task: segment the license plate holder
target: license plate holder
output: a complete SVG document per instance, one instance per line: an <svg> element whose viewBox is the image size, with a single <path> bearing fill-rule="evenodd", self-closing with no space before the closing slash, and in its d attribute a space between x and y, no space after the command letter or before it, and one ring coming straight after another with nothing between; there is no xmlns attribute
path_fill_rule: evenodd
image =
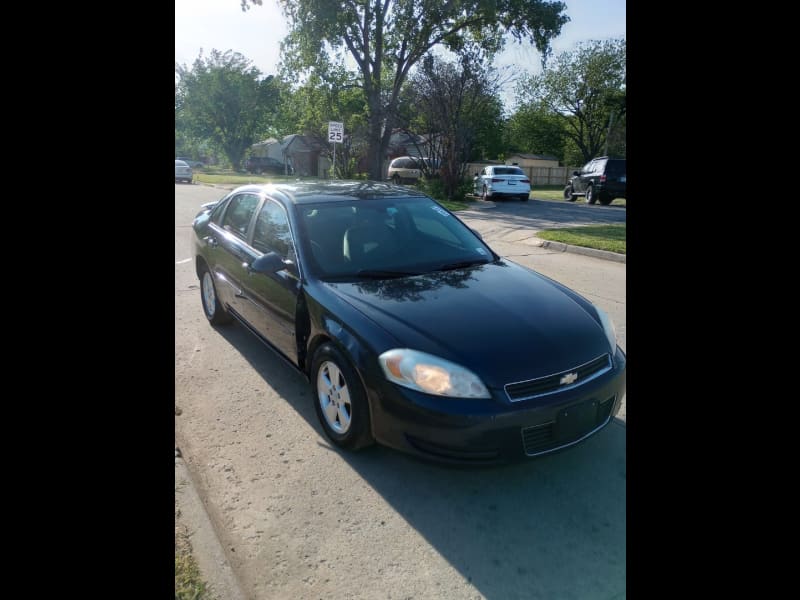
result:
<svg viewBox="0 0 800 600"><path fill-rule="evenodd" d="M596 424L598 403L595 399L590 401L573 405L564 408L559 411L556 421L556 435L559 440L570 440L578 438L592 430Z"/></svg>

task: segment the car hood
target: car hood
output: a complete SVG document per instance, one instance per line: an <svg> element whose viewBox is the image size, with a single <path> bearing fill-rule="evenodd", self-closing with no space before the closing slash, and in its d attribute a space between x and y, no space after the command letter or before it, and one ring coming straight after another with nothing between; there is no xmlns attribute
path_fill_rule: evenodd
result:
<svg viewBox="0 0 800 600"><path fill-rule="evenodd" d="M609 344L597 319L564 289L541 275L509 261L500 261L463 269L432 273L399 279L324 284L335 294L375 322L398 340L400 346L427 352L458 363L474 371L489 387L499 388L506 384L544 376L576 367L610 351Z"/></svg>

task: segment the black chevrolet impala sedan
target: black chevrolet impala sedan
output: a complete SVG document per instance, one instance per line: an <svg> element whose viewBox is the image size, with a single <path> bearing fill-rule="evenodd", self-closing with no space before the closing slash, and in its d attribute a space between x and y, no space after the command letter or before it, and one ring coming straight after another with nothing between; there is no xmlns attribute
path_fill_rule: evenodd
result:
<svg viewBox="0 0 800 600"><path fill-rule="evenodd" d="M576 444L602 429L617 413L625 388L626 357L617 344L613 324L605 313L569 288L499 256L457 217L429 197L408 188L375 182L337 182L242 186L205 208L193 221L193 251L204 313L214 327L235 319L309 378L315 407L324 432L337 447L355 450L376 442L412 454L446 462L475 464L513 461L549 453Z"/></svg>

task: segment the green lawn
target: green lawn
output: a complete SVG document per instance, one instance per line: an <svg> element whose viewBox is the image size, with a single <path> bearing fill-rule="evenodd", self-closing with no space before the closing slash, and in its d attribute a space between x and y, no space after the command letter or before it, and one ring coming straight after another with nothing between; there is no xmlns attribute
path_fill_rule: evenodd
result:
<svg viewBox="0 0 800 600"><path fill-rule="evenodd" d="M268 175L256 175L244 173L228 172L208 173L194 170L194 182L212 184L232 184L241 185L253 183L276 183L296 180L296 177L292 177Z"/></svg>
<svg viewBox="0 0 800 600"><path fill-rule="evenodd" d="M614 225L596 225L580 227L549 229L538 232L537 236L543 239L578 246L610 251L626 255L626 224L616 224Z"/></svg>

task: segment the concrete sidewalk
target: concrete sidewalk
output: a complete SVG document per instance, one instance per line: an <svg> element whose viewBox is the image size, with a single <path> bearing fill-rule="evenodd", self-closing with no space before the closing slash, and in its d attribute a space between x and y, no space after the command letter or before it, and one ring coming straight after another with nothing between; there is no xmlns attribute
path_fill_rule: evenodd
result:
<svg viewBox="0 0 800 600"><path fill-rule="evenodd" d="M175 498L180 511L180 521L188 529L190 542L192 546L192 555L195 559L203 579L207 584L211 597L228 600L247 600L234 573L218 535L192 479L191 475L178 450L176 447L175 466Z"/></svg>

